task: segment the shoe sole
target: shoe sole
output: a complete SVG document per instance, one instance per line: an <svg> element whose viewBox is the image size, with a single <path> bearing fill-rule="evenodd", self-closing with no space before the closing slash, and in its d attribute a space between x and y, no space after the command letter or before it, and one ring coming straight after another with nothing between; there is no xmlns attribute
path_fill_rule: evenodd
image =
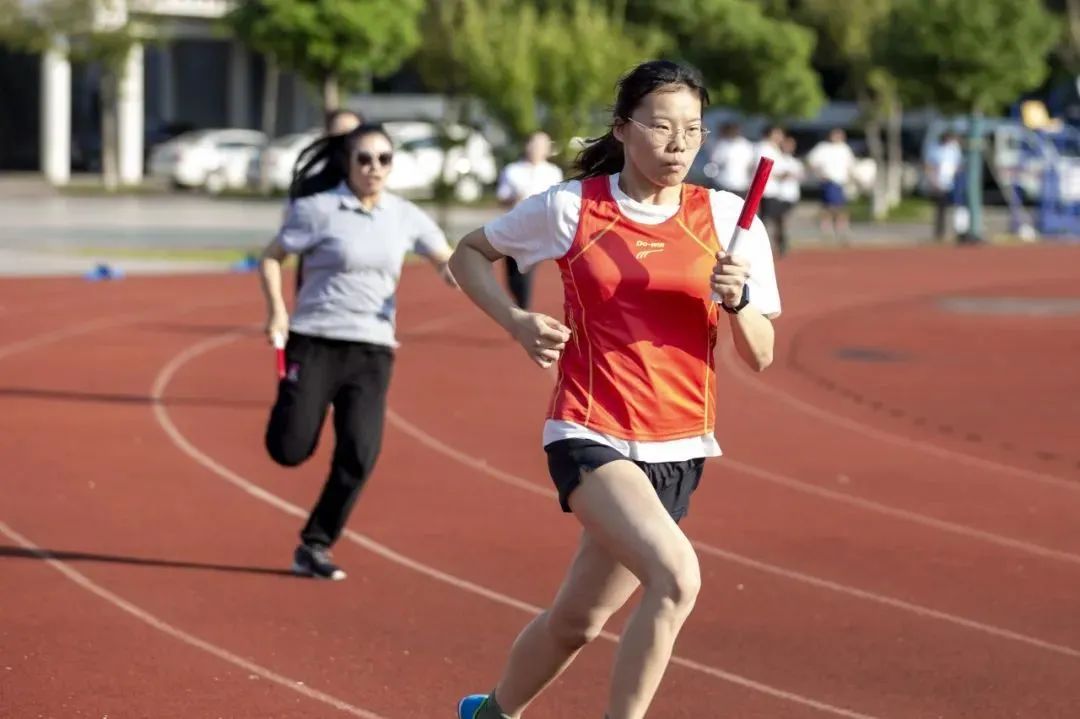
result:
<svg viewBox="0 0 1080 719"><path fill-rule="evenodd" d="M337 569L329 578L315 573L298 563L294 562L291 568L292 573L297 576L332 581L340 581L345 579L347 575L343 570Z"/></svg>

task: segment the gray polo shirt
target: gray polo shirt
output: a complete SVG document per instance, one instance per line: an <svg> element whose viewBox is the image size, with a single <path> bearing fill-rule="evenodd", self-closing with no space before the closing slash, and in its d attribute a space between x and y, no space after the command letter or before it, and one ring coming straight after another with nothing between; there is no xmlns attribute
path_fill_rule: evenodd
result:
<svg viewBox="0 0 1080 719"><path fill-rule="evenodd" d="M290 205L277 239L286 252L303 255L303 278L289 330L303 334L339 340L358 341L396 347L395 328L396 291L406 253L412 251L422 254L449 248L445 236L436 223L414 204L395 195L383 193L379 203L369 211L364 209L350 189L343 182L336 189L298 199Z"/></svg>

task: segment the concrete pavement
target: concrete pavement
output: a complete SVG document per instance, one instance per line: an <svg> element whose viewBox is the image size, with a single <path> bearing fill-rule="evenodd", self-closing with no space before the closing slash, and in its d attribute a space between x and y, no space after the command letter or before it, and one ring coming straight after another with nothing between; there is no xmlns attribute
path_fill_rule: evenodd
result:
<svg viewBox="0 0 1080 719"><path fill-rule="evenodd" d="M193 192L172 192L107 195L83 192L62 192L49 187L34 175L0 176L0 275L31 274L68 274L85 272L99 260L109 261L128 272L207 271L228 269L228 262L182 259L183 255L199 250L257 250L269 240L281 221L284 203L281 199L245 198L216 198ZM930 226L921 223L854 224L850 240L850 247L914 245L930 242ZM440 214L435 207L425 206L443 227L452 242L500 213L496 207L452 207ZM831 246L832 239L822 239L816 223L817 205L805 202L794 211L789 224L792 250ZM987 236L1006 231L1007 215L999 208L987 209ZM150 257L174 250L180 258ZM102 250L100 258L89 253Z"/></svg>

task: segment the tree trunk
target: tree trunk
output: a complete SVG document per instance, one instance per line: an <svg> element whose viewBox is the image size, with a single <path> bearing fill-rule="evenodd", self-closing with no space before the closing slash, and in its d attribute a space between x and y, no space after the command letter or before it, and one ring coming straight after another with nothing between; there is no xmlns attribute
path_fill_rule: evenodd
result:
<svg viewBox="0 0 1080 719"><path fill-rule="evenodd" d="M436 181L435 190L435 195L437 207L437 221L444 230L448 227L451 204L456 201L455 192L455 184L447 179L451 174L451 152L459 144L451 138L449 132L451 127L462 120L464 106L462 97L455 93L447 96L446 110L441 125L437 126L440 144L443 154L439 177Z"/></svg>
<svg viewBox="0 0 1080 719"><path fill-rule="evenodd" d="M276 137L276 132L278 108L278 95L280 80L280 72L276 63L267 59L264 81L261 115L261 123L262 131L269 137Z"/></svg>
<svg viewBox="0 0 1080 719"><path fill-rule="evenodd" d="M887 119L887 158L886 181L886 196L887 208L892 209L899 205L902 199L903 189L903 171L904 173L902 138L902 107L898 99L892 98L890 104L891 109Z"/></svg>
<svg viewBox="0 0 1080 719"><path fill-rule="evenodd" d="M340 108L340 91L339 82L337 76L331 73L324 78L323 87L323 107L325 112L329 112Z"/></svg>
<svg viewBox="0 0 1080 719"><path fill-rule="evenodd" d="M881 124L871 109L869 119L865 120L864 128L868 149L875 164L875 171L871 197L871 213L874 220L884 220L889 208L887 201L887 188L885 148L882 141Z"/></svg>
<svg viewBox="0 0 1080 719"><path fill-rule="evenodd" d="M620 28L625 24L627 12L627 0L616 0L613 4L612 13L613 18Z"/></svg>
<svg viewBox="0 0 1080 719"><path fill-rule="evenodd" d="M1066 0L1066 10L1068 18L1068 26L1072 59L1074 63L1080 62L1080 0Z"/></svg>
<svg viewBox="0 0 1080 719"><path fill-rule="evenodd" d="M111 70L103 70L100 81L101 113L101 157L103 182L106 189L111 192L116 190L119 185L118 140L118 130L117 107L118 99L116 74Z"/></svg>
<svg viewBox="0 0 1080 719"><path fill-rule="evenodd" d="M864 88L857 92L857 103L863 119L864 132L866 137L867 147L875 166L874 179L870 197L872 218L876 221L884 220L889 209L886 200L885 165L885 150L882 140L882 129L880 119L879 107L865 87Z"/></svg>

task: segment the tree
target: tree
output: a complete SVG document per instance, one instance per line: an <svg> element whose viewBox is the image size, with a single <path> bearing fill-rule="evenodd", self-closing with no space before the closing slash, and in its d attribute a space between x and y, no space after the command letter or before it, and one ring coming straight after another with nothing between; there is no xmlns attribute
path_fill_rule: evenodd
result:
<svg viewBox="0 0 1080 719"><path fill-rule="evenodd" d="M1074 83L1076 78L1080 75L1080 0L1043 0L1047 9L1058 18L1062 28L1058 46L1051 59L1052 80L1059 80L1067 78Z"/></svg>
<svg viewBox="0 0 1080 719"><path fill-rule="evenodd" d="M423 25L424 40L418 59L419 70L426 84L458 101L464 96L471 96L483 102L487 111L505 126L512 136L520 137L537 128L539 121L537 100L540 71L536 38L539 13L535 6L515 0L432 0Z"/></svg>
<svg viewBox="0 0 1080 719"><path fill-rule="evenodd" d="M823 64L842 67L848 79L848 89L859 105L869 150L878 169L871 198L872 215L879 220L900 201L903 166L901 141L902 109L895 78L881 62L874 41L874 29L886 21L892 9L893 0L850 0L842 12L836 12L836 4L831 0L802 0L797 10L797 17L819 34L818 55ZM882 139L883 126L886 138Z"/></svg>
<svg viewBox="0 0 1080 719"><path fill-rule="evenodd" d="M625 0L628 21L639 25L664 27L672 39L666 50L700 68L714 91L715 101L752 113L760 113L776 119L789 116L809 116L818 110L824 99L818 77L811 64L816 38L812 31L792 21L770 16L760 0L668 0L659 3L652 0Z"/></svg>
<svg viewBox="0 0 1080 719"><path fill-rule="evenodd" d="M896 79L901 98L909 105L936 106L944 112L971 113L967 177L968 202L972 213L970 234L977 240L981 233L981 133L978 118L984 113L996 111L1017 99L1020 94L1039 85L1049 72L1047 57L1060 38L1057 21L1040 3L1023 0L896 0L893 11L875 39L881 51L882 63Z"/></svg>
<svg viewBox="0 0 1080 719"><path fill-rule="evenodd" d="M1080 70L1080 0L1064 0L1067 33L1068 63L1073 72Z"/></svg>
<svg viewBox="0 0 1080 719"><path fill-rule="evenodd" d="M603 110L611 101L616 80L638 62L654 57L665 41L659 33L630 26L606 5L593 2L559 3L535 3L522 0L433 0L425 24L425 42L420 54L419 66L426 83L452 95L468 94L482 101L487 111L506 126L512 137L519 138L544 125L559 140L597 133L606 121Z"/></svg>
<svg viewBox="0 0 1080 719"><path fill-rule="evenodd" d="M551 10L541 16L538 31L538 48L542 61L539 85L539 93L546 115L546 124L556 137L569 138L574 135L595 135L611 118L604 110L613 103L616 83L620 76L642 61L654 59L669 40L657 31L628 24L621 13L611 11L601 5L578 1L568 10Z"/></svg>
<svg viewBox="0 0 1080 719"><path fill-rule="evenodd" d="M120 98L120 77L132 50L151 35L151 27L144 25L134 25L127 16L125 0L44 0L32 5L15 0L0 0L6 5L0 5L0 43L25 52L40 53L63 47L72 63L97 63L102 68L101 91L102 170L105 187L112 191L119 186L117 105ZM65 38L66 42L58 45L58 38Z"/></svg>
<svg viewBox="0 0 1080 719"><path fill-rule="evenodd" d="M1057 22L1039 3L1025 0L895 0L895 8L876 39L882 50L883 63L897 79L901 95L908 104L932 105L951 112L993 112L1012 102L1023 92L1039 85L1048 74L1047 55L1059 39Z"/></svg>
<svg viewBox="0 0 1080 719"><path fill-rule="evenodd" d="M370 86L371 78L392 73L413 54L420 42L419 22L424 0L252 0L242 0L226 18L227 23L237 35L252 48L268 56L280 67L291 69L321 88L324 110L340 107L340 90Z"/></svg>

